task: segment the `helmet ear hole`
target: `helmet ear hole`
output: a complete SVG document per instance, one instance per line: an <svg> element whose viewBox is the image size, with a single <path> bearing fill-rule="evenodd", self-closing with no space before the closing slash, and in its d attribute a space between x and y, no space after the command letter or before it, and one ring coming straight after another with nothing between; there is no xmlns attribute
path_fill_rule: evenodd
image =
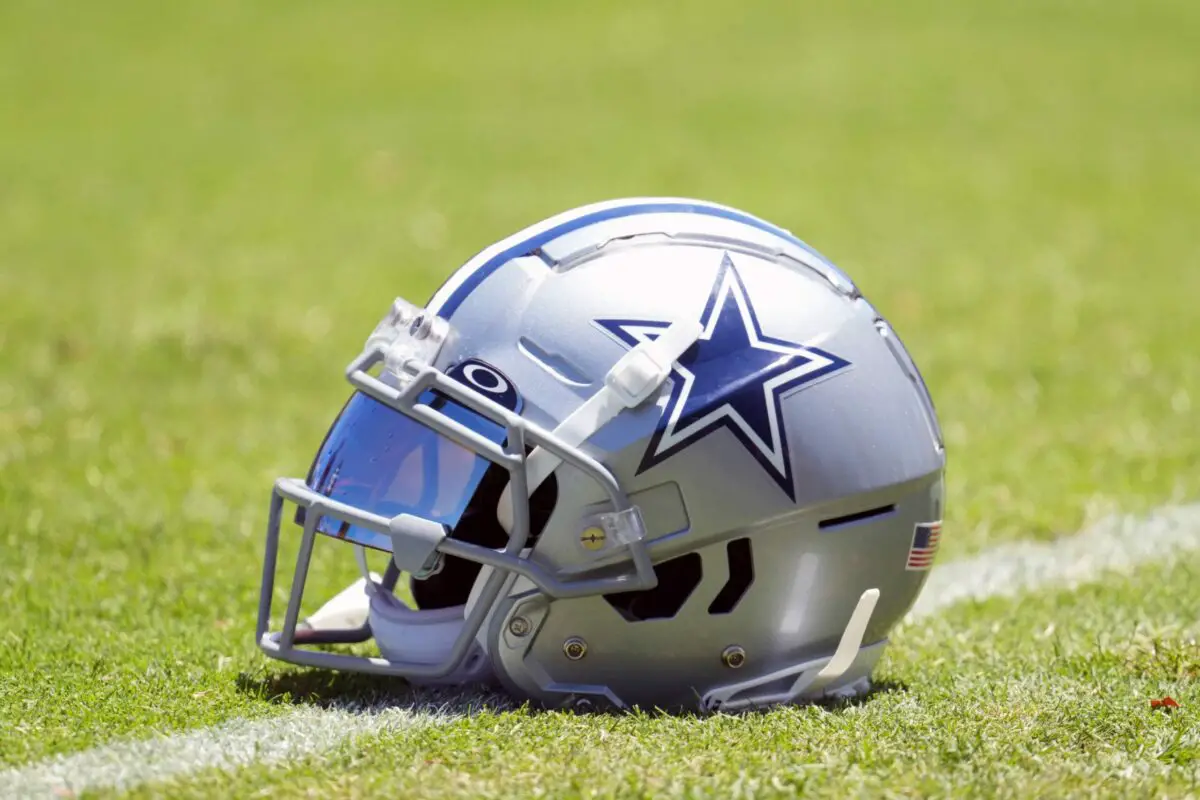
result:
<svg viewBox="0 0 1200 800"><path fill-rule="evenodd" d="M450 536L457 540L493 549L503 548L507 543L509 537L496 515L501 496L509 481L507 469L491 464ZM441 608L465 604L482 565L459 557L446 556L442 570L423 580L411 580L410 586L414 601L419 609ZM530 496L530 537L525 546L533 547L555 508L558 497L557 479L552 473Z"/></svg>
<svg viewBox="0 0 1200 800"><path fill-rule="evenodd" d="M654 565L659 584L654 589L608 594L603 597L627 622L634 622L675 617L702 580L702 559L699 553L693 552Z"/></svg>

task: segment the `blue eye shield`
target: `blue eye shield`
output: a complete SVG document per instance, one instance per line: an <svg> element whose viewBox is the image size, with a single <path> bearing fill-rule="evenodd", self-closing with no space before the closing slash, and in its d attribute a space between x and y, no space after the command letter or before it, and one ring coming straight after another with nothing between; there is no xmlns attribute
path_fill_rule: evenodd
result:
<svg viewBox="0 0 1200 800"><path fill-rule="evenodd" d="M410 417L358 391L351 397L324 440L310 469L305 485L315 492L343 504L389 518L405 514L439 523L452 530L461 519L490 464L488 460ZM524 402L512 383L496 369L476 359L468 359L447 371L447 376L490 397L510 411L519 414ZM415 401L502 448L507 440L506 428L436 390L427 390ZM348 521L325 516L316 525L317 532L390 553L393 549L391 536ZM305 509L299 508L296 521L303 525Z"/></svg>

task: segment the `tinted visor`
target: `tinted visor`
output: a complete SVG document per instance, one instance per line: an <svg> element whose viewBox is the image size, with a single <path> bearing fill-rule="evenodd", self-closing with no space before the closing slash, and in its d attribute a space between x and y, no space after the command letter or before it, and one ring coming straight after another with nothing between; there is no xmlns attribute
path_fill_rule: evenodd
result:
<svg viewBox="0 0 1200 800"><path fill-rule="evenodd" d="M306 478L311 489L334 500L387 518L406 513L454 527L460 520L491 462L400 412L358 392L352 396L327 435ZM428 390L416 402L429 407L499 445L506 439L505 428L437 392ZM319 532L389 552L393 549L389 536L325 516L317 527Z"/></svg>

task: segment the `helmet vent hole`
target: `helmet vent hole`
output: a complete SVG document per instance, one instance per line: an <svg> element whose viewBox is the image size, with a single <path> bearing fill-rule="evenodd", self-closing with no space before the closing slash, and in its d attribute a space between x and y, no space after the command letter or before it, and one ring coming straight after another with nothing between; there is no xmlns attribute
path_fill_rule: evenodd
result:
<svg viewBox="0 0 1200 800"><path fill-rule="evenodd" d="M725 584L709 606L708 611L709 615L728 614L736 607L754 580L753 560L750 539L740 538L727 543L727 550L729 577Z"/></svg>
<svg viewBox="0 0 1200 800"><path fill-rule="evenodd" d="M820 530L827 530L864 521L894 513L896 505L891 504L845 515L826 519L819 522L818 526Z"/></svg>
<svg viewBox="0 0 1200 800"><path fill-rule="evenodd" d="M658 578L658 584L655 589L608 594L603 597L623 618L630 622L670 618L677 614L700 582L702 577L702 561L699 553L689 553L656 565L654 569Z"/></svg>

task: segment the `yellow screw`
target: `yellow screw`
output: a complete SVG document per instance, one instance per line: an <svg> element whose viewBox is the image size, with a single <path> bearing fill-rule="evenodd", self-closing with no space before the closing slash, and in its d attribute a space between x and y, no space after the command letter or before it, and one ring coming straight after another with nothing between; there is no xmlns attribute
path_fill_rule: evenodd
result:
<svg viewBox="0 0 1200 800"><path fill-rule="evenodd" d="M590 527L581 533L580 537L580 541L584 548L593 551L601 550L604 546L606 541L606 535L602 528L596 527Z"/></svg>

